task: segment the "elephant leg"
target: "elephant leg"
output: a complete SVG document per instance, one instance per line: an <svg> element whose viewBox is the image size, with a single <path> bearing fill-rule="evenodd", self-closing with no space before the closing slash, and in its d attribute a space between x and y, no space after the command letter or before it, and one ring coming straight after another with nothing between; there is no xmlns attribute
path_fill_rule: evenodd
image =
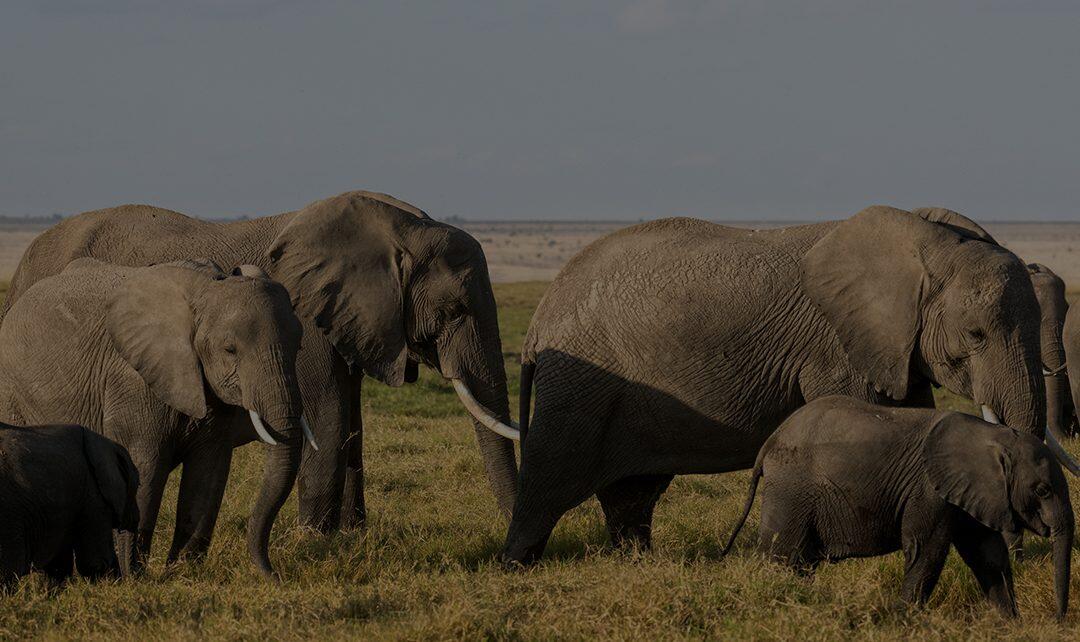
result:
<svg viewBox="0 0 1080 642"><path fill-rule="evenodd" d="M813 571L821 560L821 540L815 528L805 511L778 511L782 517L778 520L772 518L767 512L767 505L763 502L761 525L759 531L758 548L769 558L776 562L786 565L800 574L807 574Z"/></svg>
<svg viewBox="0 0 1080 642"><path fill-rule="evenodd" d="M1001 534L972 520L964 520L958 527L953 543L964 562L972 571L985 597L996 606L1001 613L1007 617L1018 617L1015 597L1011 564L1007 545Z"/></svg>
<svg viewBox="0 0 1080 642"><path fill-rule="evenodd" d="M632 548L649 549L651 545L651 525L655 505L672 480L673 475L639 475L622 479L599 490L597 494L606 519L608 529L613 545L620 548Z"/></svg>
<svg viewBox="0 0 1080 642"><path fill-rule="evenodd" d="M530 565L541 556L552 531L561 516L593 495L601 486L589 472L589 467L562 452L559 442L543 444L551 441L540 426L531 430L525 442L519 478L519 488L504 548L501 557L506 565ZM590 452L587 442L579 452Z"/></svg>
<svg viewBox="0 0 1080 642"><path fill-rule="evenodd" d="M1009 551L1018 561L1024 559L1024 531L1020 531L1005 533L1001 534L1006 544Z"/></svg>
<svg viewBox="0 0 1080 642"><path fill-rule="evenodd" d="M230 471L232 450L229 444L212 443L194 451L183 461L173 541L168 556L168 562L189 558L201 559L209 548Z"/></svg>
<svg viewBox="0 0 1080 642"><path fill-rule="evenodd" d="M170 470L168 466L164 465L162 456L158 454L140 461L135 453L129 449L133 456L133 462L138 471L140 480L136 498L139 511L139 523L135 546L135 572L145 567L150 553L153 536L163 494Z"/></svg>
<svg viewBox="0 0 1080 642"><path fill-rule="evenodd" d="M0 536L3 540L0 544L0 588L7 589L15 585L21 577L29 573L30 567L23 526L15 520L11 520L8 524L0 527Z"/></svg>
<svg viewBox="0 0 1080 642"><path fill-rule="evenodd" d="M349 388L354 379L349 377L344 361L334 353L332 347L312 325L310 332L317 333L309 340L309 329L305 326L304 349L297 360L306 417L315 435L319 447L317 451L305 444L297 481L298 513L300 524L321 532L328 532L338 529L341 524L347 448L346 440L350 421Z"/></svg>
<svg viewBox="0 0 1080 642"><path fill-rule="evenodd" d="M366 507L364 493L363 438L363 424L361 410L361 378L353 377L355 383L349 388L349 430L346 442L346 457L344 491L344 497L342 509L342 521L345 528L363 527L366 522Z"/></svg>
<svg viewBox="0 0 1080 642"><path fill-rule="evenodd" d="M72 547L68 545L61 548L61 550L42 570L51 582L58 584L62 583L73 575L74 571L74 551Z"/></svg>
<svg viewBox="0 0 1080 642"><path fill-rule="evenodd" d="M939 578L950 549L951 529L946 519L927 519L919 520L919 525L905 525L901 540L905 561L905 572L902 588L903 598L910 603L923 604L928 600Z"/></svg>

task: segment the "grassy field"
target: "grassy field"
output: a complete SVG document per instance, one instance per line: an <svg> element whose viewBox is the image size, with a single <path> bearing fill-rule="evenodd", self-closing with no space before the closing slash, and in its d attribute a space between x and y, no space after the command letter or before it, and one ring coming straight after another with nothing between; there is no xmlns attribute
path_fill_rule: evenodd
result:
<svg viewBox="0 0 1080 642"><path fill-rule="evenodd" d="M486 486L471 427L448 386L426 372L418 385L393 390L374 384L365 387L367 492L370 520L368 528L324 537L297 527L295 502L288 503L273 534L272 555L286 581L274 585L259 580L242 548L244 524L259 477L261 448L253 444L238 451L213 546L206 562L165 568L162 562L171 534L176 492L175 480L164 503L149 574L140 580L89 584L80 580L51 591L40 577L26 578L12 594L0 597L0 639L45 638L230 638L563 639L599 637L621 639L742 638L758 639L907 638L1075 638L1080 636L1080 612L1072 612L1066 625L1055 624L1047 542L1029 536L1027 558L1016 566L1021 622L1005 622L981 601L974 579L953 553L928 608L909 608L898 599L903 566L900 554L825 566L812 578L799 577L751 552L752 534L741 537L742 548L721 561L717 551L742 505L747 474L678 477L659 505L655 521L655 550L641 556L610 551L600 512L594 499L567 515L556 530L543 562L529 571L508 572L494 563L505 529ZM497 285L511 394L517 398L517 351L532 311L545 284ZM943 405L969 407L963 399L941 398Z"/></svg>

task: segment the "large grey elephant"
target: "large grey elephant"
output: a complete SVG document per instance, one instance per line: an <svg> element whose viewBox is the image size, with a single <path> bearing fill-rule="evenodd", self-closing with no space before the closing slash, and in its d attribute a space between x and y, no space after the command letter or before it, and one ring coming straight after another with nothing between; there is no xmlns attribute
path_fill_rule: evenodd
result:
<svg viewBox="0 0 1080 642"><path fill-rule="evenodd" d="M1047 413L1047 427L1058 437L1075 435L1077 431L1077 420L1066 363L1066 351L1063 339L1063 333L1069 306L1066 298L1064 281L1047 266L1040 264L1028 264L1029 272L1041 313L1040 335L1043 369L1046 385ZM1080 346L1076 348L1080 354Z"/></svg>
<svg viewBox="0 0 1080 642"><path fill-rule="evenodd" d="M843 396L819 398L793 413L766 441L756 459L744 511L724 548L727 552L749 514L759 482L763 481L759 543L771 556L798 568L812 568L823 561L879 555L902 549L905 559L903 597L913 603L927 602L953 545L974 574L984 594L1007 616L1017 615L1009 553L1001 534L1028 530L1052 539L1058 619L1067 612L1074 519L1066 479L1050 451L1036 438L964 414L912 408L886 408Z"/></svg>
<svg viewBox="0 0 1080 642"><path fill-rule="evenodd" d="M130 570L130 559L118 559L113 540L113 530L130 533L137 528L139 516L135 499L138 476L125 448L80 426L66 425L18 427L0 423L0 587L5 587L34 569L43 570L52 580L61 581L71 576L75 567L83 577L93 579Z"/></svg>
<svg viewBox="0 0 1080 642"><path fill-rule="evenodd" d="M839 393L872 402L932 406L932 384L971 398L1008 423L1042 439L1046 417L1039 345L1039 309L1025 265L1013 254L979 235L977 225L952 211L938 209L909 212L875 205L844 221L754 231L680 217L631 226L592 243L566 265L541 300L527 334L522 353L521 431L523 446L519 492L502 557L512 563L536 560L561 514L596 493L613 540L648 544L653 508L674 474L726 472L750 467L761 445L786 416L811 399ZM536 384L536 413L529 422L529 389ZM1068 455L1051 439L1061 457Z"/></svg>
<svg viewBox="0 0 1080 642"><path fill-rule="evenodd" d="M137 559L140 566L149 552L166 480L172 470L183 464L171 560L189 551L204 552L209 542L228 475L233 447L258 435L275 446L267 451L262 483L248 526L248 549L261 573L272 574L267 548L273 521L292 489L299 466L304 432L301 397L294 366L302 332L284 287L266 278L225 273L209 262L187 261L141 268L122 267L83 258L22 292L0 325L0 418L18 425L76 423L88 427L126 447L139 474ZM121 551L131 547L131 538L118 538Z"/></svg>
<svg viewBox="0 0 1080 642"><path fill-rule="evenodd" d="M261 218L225 223L203 221L161 208L133 205L88 212L63 221L42 234L25 253L12 282L7 305L17 302L32 283L59 271L72 260L89 256L132 267L205 255L223 265L256 264L287 288L304 327L303 347L297 365L305 409L320 448L305 448L298 484L301 522L324 530L364 520L360 380L365 373L393 387L416 378L416 362L424 362L450 380L472 414L489 481L505 516L512 510L517 473L513 442L502 435L516 434L510 421L496 307L483 251L475 239L458 229L431 219L420 209L384 194L356 191L317 201L297 211Z"/></svg>

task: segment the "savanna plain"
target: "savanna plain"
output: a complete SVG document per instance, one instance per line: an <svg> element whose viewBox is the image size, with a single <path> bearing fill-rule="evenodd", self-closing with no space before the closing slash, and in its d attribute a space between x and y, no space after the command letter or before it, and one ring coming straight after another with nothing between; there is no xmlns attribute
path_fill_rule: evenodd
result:
<svg viewBox="0 0 1080 642"><path fill-rule="evenodd" d="M367 639L839 639L1077 639L1080 635L1080 597L1074 580L1072 608L1065 624L1054 621L1052 582L1047 541L1028 535L1024 559L1014 565L1020 621L1003 621L981 598L973 576L953 553L928 607L907 607L899 598L903 561L900 554L822 566L814 576L802 577L758 557L753 550L757 507L734 552L723 560L718 553L744 502L748 473L677 477L657 508L652 552L611 551L598 504L593 499L568 514L557 527L542 562L526 571L506 571L495 562L506 529L487 486L471 426L449 385L424 369L419 383L394 390L368 381L363 390L368 519L367 527L324 536L297 526L295 499L286 505L274 531L271 554L284 582L262 582L247 557L243 543L244 526L261 471L262 446L253 443L237 451L214 541L206 561L164 566L173 521L178 477L175 473L161 512L149 571L140 579L89 584L79 579L62 588L50 588L41 576L26 577L11 594L0 595L0 639L277 639L361 637ZM606 224L536 224L464 224L485 246L495 281L512 408L517 408L519 350L533 310L560 265L589 240L618 226ZM1050 264L1073 286L1080 285L1080 225L1055 226L990 224L990 231L1025 259ZM0 229L0 275L9 274L33 230L18 238ZM971 403L938 390L938 405L972 412ZM1073 483L1073 503L1080 507L1080 484ZM1068 448L1080 456L1080 439Z"/></svg>

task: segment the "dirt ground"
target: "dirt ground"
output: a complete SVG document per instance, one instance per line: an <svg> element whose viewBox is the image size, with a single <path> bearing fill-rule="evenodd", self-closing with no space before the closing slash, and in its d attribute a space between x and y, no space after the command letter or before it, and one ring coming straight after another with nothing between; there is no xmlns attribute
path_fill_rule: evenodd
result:
<svg viewBox="0 0 1080 642"><path fill-rule="evenodd" d="M486 252L493 281L497 282L546 281L553 279L565 262L591 241L631 223L567 222L466 222L458 224L481 242ZM1063 277L1072 290L1080 287L1080 223L988 223L984 226L997 240L1029 262L1044 263ZM47 225L0 225L0 280L9 280L25 248ZM744 227L762 227L766 224L745 222L728 224Z"/></svg>

